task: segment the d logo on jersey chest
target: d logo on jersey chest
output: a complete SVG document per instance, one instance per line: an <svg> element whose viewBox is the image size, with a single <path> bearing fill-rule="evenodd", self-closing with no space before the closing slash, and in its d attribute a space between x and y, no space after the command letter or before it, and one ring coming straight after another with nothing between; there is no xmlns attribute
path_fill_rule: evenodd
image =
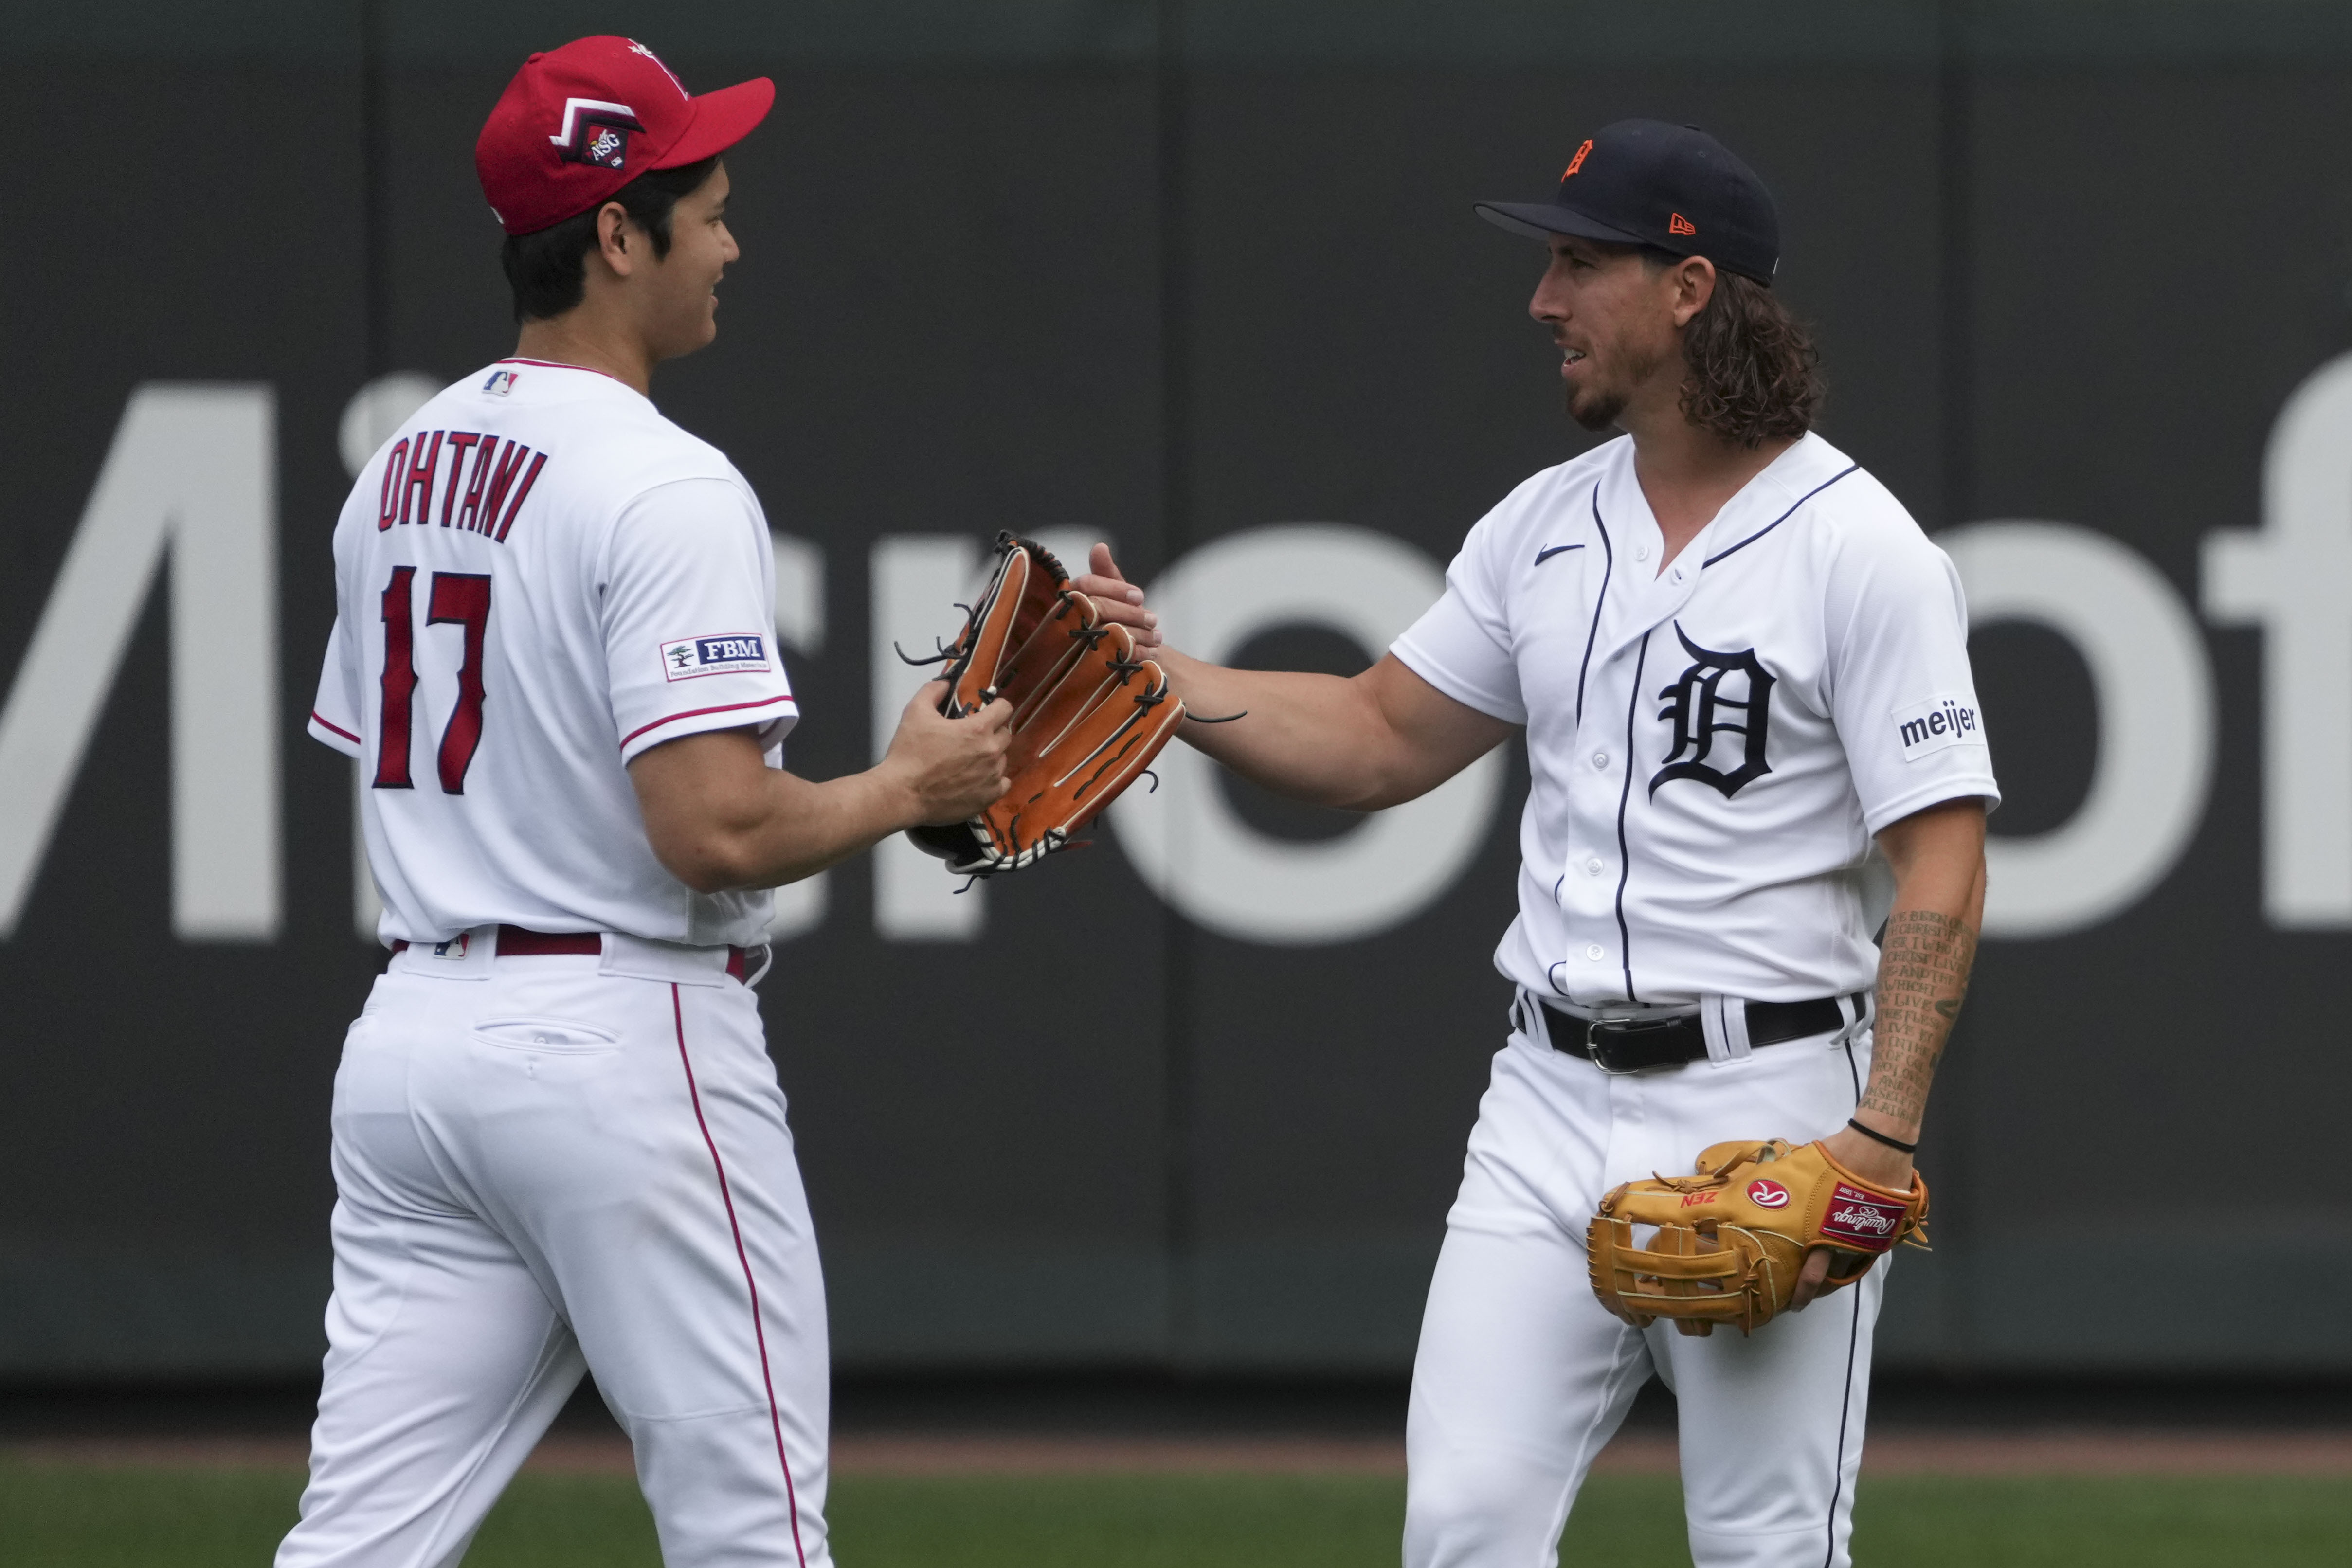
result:
<svg viewBox="0 0 2352 1568"><path fill-rule="evenodd" d="M1776 680L1760 664L1753 648L1732 653L1699 647L1675 624L1676 636L1694 661L1660 695L1667 703L1658 716L1673 726L1673 742L1663 767L1648 783L1652 796L1667 780L1694 779L1718 790L1726 799L1770 770L1767 758L1770 692Z"/></svg>

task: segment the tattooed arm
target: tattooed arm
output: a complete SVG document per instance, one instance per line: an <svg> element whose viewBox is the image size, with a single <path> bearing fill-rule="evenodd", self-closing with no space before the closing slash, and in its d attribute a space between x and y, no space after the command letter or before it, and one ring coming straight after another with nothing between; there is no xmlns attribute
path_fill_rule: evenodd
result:
<svg viewBox="0 0 2352 1568"><path fill-rule="evenodd" d="M1980 800L1947 801L1890 824L1878 838L1896 878L1896 892L1885 931L1877 981L1872 1068L1854 1120L1905 1143L1916 1143L1933 1076L1965 993L1973 960L1985 895L1984 812ZM1902 1153L1845 1127L1823 1141L1830 1153L1857 1176L1896 1190L1912 1185L1912 1160ZM1799 1306L1812 1298L1829 1264L1828 1253L1818 1250L1807 1260L1794 1299Z"/></svg>

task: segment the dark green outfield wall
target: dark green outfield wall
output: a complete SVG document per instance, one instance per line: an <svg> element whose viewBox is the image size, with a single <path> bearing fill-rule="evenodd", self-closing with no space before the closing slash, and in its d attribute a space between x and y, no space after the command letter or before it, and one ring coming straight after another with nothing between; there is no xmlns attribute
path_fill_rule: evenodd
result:
<svg viewBox="0 0 2352 1568"><path fill-rule="evenodd" d="M326 1102L341 1030L383 956L354 935L348 765L299 734L331 609L328 556L347 405L382 376L458 377L512 344L470 143L520 56L591 30L641 36L697 88L772 74L779 110L730 160L740 241L717 348L663 374L664 408L734 455L788 539L781 628L805 704L793 765L823 775L863 766L902 675L876 648L929 633L963 551L1000 527L1107 532L1144 577L1183 563L1204 601L1234 592L1270 526L1322 524L1339 607L1277 585L1241 652L1346 669L1376 640L1381 584L1410 598L1494 498L1585 441L1557 414L1549 346L1522 314L1536 255L1470 216L1475 198L1540 194L1591 128L1635 113L1703 123L1760 170L1784 207L1783 291L1819 325L1833 390L1824 429L1954 543L1981 615L1979 674L2003 783L1992 932L1929 1129L1938 1248L1895 1270L1885 1359L1964 1369L2352 1368L2352 1228L2330 1202L2352 1076L2337 990L2352 956L2352 9L2305 4L1723 5L1446 4L283 4L0 7L13 143L0 301L0 908L16 911L0 949L0 1378L280 1374L314 1364L326 1283ZM825 1247L839 1355L859 1368L1131 1363L1223 1369L1401 1369L1507 997L1486 955L1510 915L1518 757L1431 808L1402 865L1362 828L1177 773L1172 860L1131 813L1086 852L950 904L929 867L843 867L799 913L763 994ZM1134 999L974 1024L987 997L1043 967ZM2252 1167L2295 1201L2292 1226L2242 1216ZM68 559L100 523L142 543ZM2248 1308L2252 1278L2294 1282L2272 1313Z"/></svg>

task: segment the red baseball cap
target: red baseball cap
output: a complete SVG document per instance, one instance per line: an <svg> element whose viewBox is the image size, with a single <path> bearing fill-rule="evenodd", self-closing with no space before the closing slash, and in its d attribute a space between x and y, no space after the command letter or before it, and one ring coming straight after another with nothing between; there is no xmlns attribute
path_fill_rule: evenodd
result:
<svg viewBox="0 0 2352 1568"><path fill-rule="evenodd" d="M621 37L598 35L530 56L509 85L478 138L475 161L488 204L509 235L530 234L592 209L646 171L682 166L715 155L742 139L763 120L774 101L774 84L764 77L694 98L647 47Z"/></svg>

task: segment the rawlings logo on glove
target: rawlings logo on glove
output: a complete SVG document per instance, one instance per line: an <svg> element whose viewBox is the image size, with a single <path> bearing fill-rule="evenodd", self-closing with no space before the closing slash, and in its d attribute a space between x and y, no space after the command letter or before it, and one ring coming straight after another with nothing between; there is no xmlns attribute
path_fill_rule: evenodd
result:
<svg viewBox="0 0 2352 1568"><path fill-rule="evenodd" d="M940 655L948 685L940 711L957 718L996 700L1013 704L1013 738L1005 764L1011 785L1002 799L962 824L909 829L908 837L957 874L987 875L1019 870L1070 844L1076 834L1150 767L1185 716L1159 664L1138 654L1127 627L1100 622L1092 600L1068 587L1068 574L1045 548L1007 532L998 536L999 562L980 604L969 612L963 635Z"/></svg>
<svg viewBox="0 0 2352 1568"><path fill-rule="evenodd" d="M1907 1213L1907 1206L1901 1202L1889 1202L1840 1183L1834 1192L1832 1209L1821 1222L1823 1235L1866 1246L1891 1244Z"/></svg>
<svg viewBox="0 0 2352 1568"><path fill-rule="evenodd" d="M1588 1230L1588 1259L1594 1292L1611 1312L1639 1328L1666 1317L1684 1333L1706 1335L1719 1322L1735 1324L1747 1334L1789 1307L1806 1253L1817 1246L1832 1249L1832 1260L1823 1292L1854 1281L1899 1240L1925 1248L1927 1184L1915 1173L1913 1191L1898 1194L1865 1182L1843 1167L1819 1142L1799 1147L1776 1140L1713 1145L1699 1155L1695 1176L1625 1183L1608 1194ZM1655 1228L1646 1245L1635 1246L1634 1226Z"/></svg>

